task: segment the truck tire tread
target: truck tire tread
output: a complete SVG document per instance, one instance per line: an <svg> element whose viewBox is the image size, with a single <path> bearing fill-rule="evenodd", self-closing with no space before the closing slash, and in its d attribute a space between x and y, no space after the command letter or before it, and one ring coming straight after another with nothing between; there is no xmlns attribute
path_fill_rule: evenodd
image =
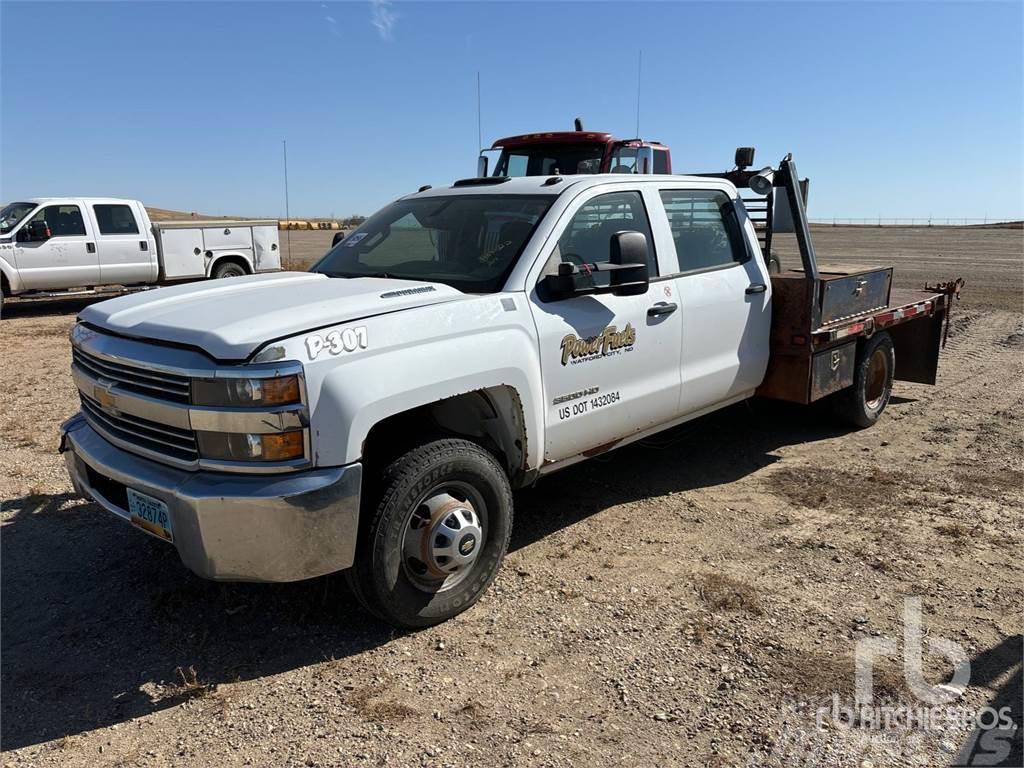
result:
<svg viewBox="0 0 1024 768"><path fill-rule="evenodd" d="M248 270L236 261L226 260L217 264L214 269L212 275L214 279L222 279L235 276L243 276L248 274ZM235 273L233 274L225 274L227 273Z"/></svg>
<svg viewBox="0 0 1024 768"><path fill-rule="evenodd" d="M493 455L478 444L464 439L445 438L426 443L410 450L392 462L376 477L367 477L355 564L344 573L355 598L367 611L383 621L406 628L420 628L440 623L472 606L489 587L496 577L509 542L512 528L512 494L506 473ZM478 563L477 567L487 568L483 579L454 587L452 593L467 592L462 586L469 587L468 594L452 608L417 614L404 605L396 592L383 595L382 580L386 580L381 566L387 559L384 531L399 518L399 526L406 515L405 497L415 495L445 472L455 468L470 469L490 478L494 499L493 510L489 508L487 543L491 564ZM405 578L400 569L396 579Z"/></svg>
<svg viewBox="0 0 1024 768"><path fill-rule="evenodd" d="M845 390L837 394L834 402L836 415L845 423L860 428L868 428L875 424L885 409L891 396L895 367L895 354L893 342L887 332L879 332L862 343L858 350L855 368L853 384ZM866 395L871 358L880 347L886 359L887 369L883 392L877 406L869 407Z"/></svg>

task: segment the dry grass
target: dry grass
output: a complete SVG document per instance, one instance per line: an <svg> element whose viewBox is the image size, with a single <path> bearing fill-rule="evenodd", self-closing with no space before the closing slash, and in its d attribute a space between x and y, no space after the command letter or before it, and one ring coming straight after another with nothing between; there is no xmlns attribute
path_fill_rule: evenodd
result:
<svg viewBox="0 0 1024 768"><path fill-rule="evenodd" d="M855 692L855 662L852 656L835 657L815 652L793 649L785 652L776 667L775 676L782 678L793 695L812 698L825 697L836 694L845 699L851 699ZM872 682L873 696L876 701L890 701L909 700L911 695L899 663L885 657L876 657L872 671Z"/></svg>
<svg viewBox="0 0 1024 768"><path fill-rule="evenodd" d="M401 702L379 699L384 694L381 690L370 687L355 690L348 698L348 703L360 714L368 719L381 722L401 720L421 714L418 710Z"/></svg>
<svg viewBox="0 0 1024 768"><path fill-rule="evenodd" d="M863 473L819 467L786 467L776 471L769 477L769 486L773 492L795 505L811 509L838 508L866 511L882 509L891 510L914 492L912 480L906 473L875 468Z"/></svg>
<svg viewBox="0 0 1024 768"><path fill-rule="evenodd" d="M162 692L161 699L172 699L187 698L205 695L214 689L210 684L199 679L195 666L190 666L186 668L177 667L175 673L181 681L165 686Z"/></svg>
<svg viewBox="0 0 1024 768"><path fill-rule="evenodd" d="M718 573L714 573L704 576L697 584L698 594L713 610L728 610L743 611L756 615L760 615L763 611L758 593L752 586L746 583Z"/></svg>

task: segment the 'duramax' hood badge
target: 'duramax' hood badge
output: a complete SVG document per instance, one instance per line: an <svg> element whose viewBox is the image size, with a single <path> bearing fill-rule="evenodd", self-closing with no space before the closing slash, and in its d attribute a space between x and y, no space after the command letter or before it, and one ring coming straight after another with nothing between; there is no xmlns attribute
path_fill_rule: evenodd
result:
<svg viewBox="0 0 1024 768"><path fill-rule="evenodd" d="M561 361L563 366L569 363L575 364L584 361L620 353L630 351L635 343L636 333L631 324L628 323L622 331L618 331L617 326L608 326L596 335L583 340L574 334L568 334L561 340Z"/></svg>

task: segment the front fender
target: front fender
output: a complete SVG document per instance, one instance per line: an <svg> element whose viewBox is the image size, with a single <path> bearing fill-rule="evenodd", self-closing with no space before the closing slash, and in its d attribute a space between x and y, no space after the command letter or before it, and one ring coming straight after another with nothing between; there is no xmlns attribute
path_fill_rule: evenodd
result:
<svg viewBox="0 0 1024 768"><path fill-rule="evenodd" d="M393 313L320 330L288 343L289 357L305 355L313 450L318 466L339 466L361 459L363 444L372 427L384 419L418 407L477 390L501 386L512 387L520 399L526 432L526 465L537 467L543 442L543 430L540 375L534 327L523 295L517 295L512 309L497 296L478 297ZM307 342L310 336L325 338L330 332L364 328L366 347L334 356L322 352L310 361Z"/></svg>
<svg viewBox="0 0 1024 768"><path fill-rule="evenodd" d="M8 285L12 294L23 290L23 286L21 281L19 272L15 266L9 261L6 254L0 253L0 272L5 276Z"/></svg>

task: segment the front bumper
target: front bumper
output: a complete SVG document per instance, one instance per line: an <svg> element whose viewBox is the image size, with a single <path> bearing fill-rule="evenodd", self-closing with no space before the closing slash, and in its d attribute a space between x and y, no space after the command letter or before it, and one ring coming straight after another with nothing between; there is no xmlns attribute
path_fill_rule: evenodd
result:
<svg viewBox="0 0 1024 768"><path fill-rule="evenodd" d="M116 447L99 436L79 413L61 426L61 447L75 491L127 521L129 512L118 500L126 486L166 502L174 531L174 543L184 564L197 575L214 580L278 582L301 580L348 568L354 562L362 471L361 463L280 475L249 475L214 472L189 472L145 459Z"/></svg>

